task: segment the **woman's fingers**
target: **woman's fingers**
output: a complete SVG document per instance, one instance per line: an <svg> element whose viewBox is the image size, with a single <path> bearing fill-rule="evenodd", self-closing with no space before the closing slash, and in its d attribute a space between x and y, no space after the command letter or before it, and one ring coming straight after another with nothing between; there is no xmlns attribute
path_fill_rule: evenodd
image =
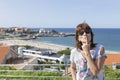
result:
<svg viewBox="0 0 120 80"><path fill-rule="evenodd" d="M86 45L90 43L89 42L87 35L85 38L85 41Z"/></svg>

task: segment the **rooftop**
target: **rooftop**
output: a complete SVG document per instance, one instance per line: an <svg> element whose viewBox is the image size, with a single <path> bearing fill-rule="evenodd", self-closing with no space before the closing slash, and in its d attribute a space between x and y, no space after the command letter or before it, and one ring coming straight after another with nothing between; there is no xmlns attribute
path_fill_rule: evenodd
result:
<svg viewBox="0 0 120 80"><path fill-rule="evenodd" d="M118 53L114 53L116 54L111 53L107 54L107 57L105 61L105 64L109 64L120 63L120 52Z"/></svg>
<svg viewBox="0 0 120 80"><path fill-rule="evenodd" d="M0 63L2 61L4 57L8 54L9 49L10 51L10 46L2 45L0 45Z"/></svg>

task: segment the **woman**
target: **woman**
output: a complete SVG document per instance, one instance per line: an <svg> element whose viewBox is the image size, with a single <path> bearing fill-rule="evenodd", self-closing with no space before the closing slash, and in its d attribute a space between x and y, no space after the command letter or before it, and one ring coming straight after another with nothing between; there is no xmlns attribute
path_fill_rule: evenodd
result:
<svg viewBox="0 0 120 80"><path fill-rule="evenodd" d="M102 74L101 69L104 63L106 56L104 48L101 44L95 44L93 41L93 34L92 30L88 24L84 22L82 23L78 25L77 25L76 29L76 33L75 37L76 41L76 46L73 50L72 48L70 58L71 63L70 68L71 66L71 71L73 80L104 80L104 78Z"/></svg>

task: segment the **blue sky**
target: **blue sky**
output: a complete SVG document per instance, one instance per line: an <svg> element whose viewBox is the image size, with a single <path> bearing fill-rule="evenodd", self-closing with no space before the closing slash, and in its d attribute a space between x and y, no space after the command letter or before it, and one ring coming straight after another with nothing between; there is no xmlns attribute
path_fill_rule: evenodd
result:
<svg viewBox="0 0 120 80"><path fill-rule="evenodd" d="M45 27L50 28L64 27L65 28L73 28L77 25L85 20L87 21L89 25L93 28L104 28L102 27L111 28L120 28L120 0L0 0L0 27L10 27L15 26L28 27L32 27L32 28L36 27L45 28Z"/></svg>

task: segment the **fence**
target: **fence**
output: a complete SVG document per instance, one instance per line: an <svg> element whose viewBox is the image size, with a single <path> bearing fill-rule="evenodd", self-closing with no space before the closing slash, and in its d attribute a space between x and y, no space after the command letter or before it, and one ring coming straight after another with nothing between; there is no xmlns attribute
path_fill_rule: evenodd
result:
<svg viewBox="0 0 120 80"><path fill-rule="evenodd" d="M0 65L0 80L72 80L71 76L67 75L66 74L68 70L68 66L70 65L64 64L16 64L18 65L12 64L4 64ZM16 70L15 67L22 67L20 66L24 66L23 69Z"/></svg>
<svg viewBox="0 0 120 80"><path fill-rule="evenodd" d="M69 64L68 65L66 64L16 64L18 65L12 64L4 64L0 65L0 80L72 80L71 75L68 70ZM109 68L112 66L110 65L104 65L103 70L104 75L106 79L104 80L120 80L120 70L118 69L112 70L114 69ZM15 67L20 67L23 66L22 69L16 70ZM110 76L111 75L113 76Z"/></svg>

